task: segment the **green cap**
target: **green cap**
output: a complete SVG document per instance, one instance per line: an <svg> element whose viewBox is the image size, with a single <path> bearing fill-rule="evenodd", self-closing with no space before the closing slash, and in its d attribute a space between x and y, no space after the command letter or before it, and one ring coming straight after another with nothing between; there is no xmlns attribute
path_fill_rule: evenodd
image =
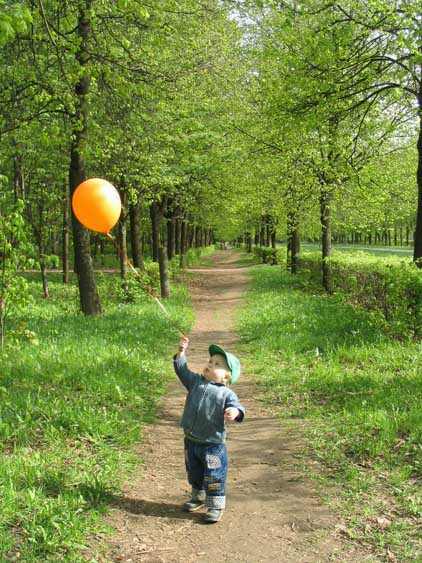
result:
<svg viewBox="0 0 422 563"><path fill-rule="evenodd" d="M209 352L210 356L218 354L224 357L231 372L231 383L236 383L240 375L240 368L241 370L240 362L237 357L230 353L226 351L218 345L212 344L209 347Z"/></svg>

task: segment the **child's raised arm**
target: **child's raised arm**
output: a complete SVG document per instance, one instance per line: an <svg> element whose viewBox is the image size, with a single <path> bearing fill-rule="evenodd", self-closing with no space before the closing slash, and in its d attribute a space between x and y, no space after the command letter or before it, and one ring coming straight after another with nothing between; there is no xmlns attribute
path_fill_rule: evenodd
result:
<svg viewBox="0 0 422 563"><path fill-rule="evenodd" d="M187 367L186 353L189 343L189 339L186 337L182 337L179 342L178 353L174 357L174 369L182 384L189 390L192 388L196 379L199 375L189 370L188 365Z"/></svg>
<svg viewBox="0 0 422 563"><path fill-rule="evenodd" d="M177 356L180 357L181 355L185 355L187 349L189 345L189 339L186 337L182 337L179 342L178 352Z"/></svg>

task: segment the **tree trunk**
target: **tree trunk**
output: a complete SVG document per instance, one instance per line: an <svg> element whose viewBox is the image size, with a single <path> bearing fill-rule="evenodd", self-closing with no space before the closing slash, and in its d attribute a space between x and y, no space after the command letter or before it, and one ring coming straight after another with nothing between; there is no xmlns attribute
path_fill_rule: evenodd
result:
<svg viewBox="0 0 422 563"><path fill-rule="evenodd" d="M297 223L292 231L291 246L291 270L292 274L297 274L299 268L300 248L300 244L299 227Z"/></svg>
<svg viewBox="0 0 422 563"><path fill-rule="evenodd" d="M168 259L171 260L175 254L175 249L176 227L176 221L173 215L167 220L167 249Z"/></svg>
<svg viewBox="0 0 422 563"><path fill-rule="evenodd" d="M158 204L154 201L150 206L151 229L152 235L152 258L154 262L157 262L159 257L160 229L160 223L158 211Z"/></svg>
<svg viewBox="0 0 422 563"><path fill-rule="evenodd" d="M188 234L189 232L188 241L188 249L196 247L195 246L195 226L193 225L189 225L188 223Z"/></svg>
<svg viewBox="0 0 422 563"><path fill-rule="evenodd" d="M181 251L181 222L180 218L176 218L175 221L175 253L176 255L180 255Z"/></svg>
<svg viewBox="0 0 422 563"><path fill-rule="evenodd" d="M141 253L142 257L144 257L146 252L147 242L148 237L147 233L143 232L142 231L141 238Z"/></svg>
<svg viewBox="0 0 422 563"><path fill-rule="evenodd" d="M274 249L276 249L276 231L275 226L272 227L271 236L271 247Z"/></svg>
<svg viewBox="0 0 422 563"><path fill-rule="evenodd" d="M160 285L161 297L166 298L170 296L170 288L168 264L168 240L166 236L168 230L165 228L159 244L159 253L158 257L159 261ZM157 206L158 210L159 222L162 223L162 219L167 216L168 203L168 199L164 198L161 203Z"/></svg>
<svg viewBox="0 0 422 563"><path fill-rule="evenodd" d="M250 253L252 252L252 236L250 232L247 232L246 235L246 240L247 252Z"/></svg>
<svg viewBox="0 0 422 563"><path fill-rule="evenodd" d="M170 292L169 287L168 260L167 250L166 229L164 229L160 236L163 217L166 215L167 205L167 198L163 198L162 202L153 202L150 208L153 231L153 242L158 246L156 250L157 254L157 258L159 266L161 295L163 297L168 297Z"/></svg>
<svg viewBox="0 0 422 563"><path fill-rule="evenodd" d="M332 253L331 234L331 203L332 195L330 191L323 186L321 187L320 202L320 213L322 232L322 278L323 286L327 292L332 293L332 288L331 269L328 260Z"/></svg>
<svg viewBox="0 0 422 563"><path fill-rule="evenodd" d="M292 274L296 274L298 271L299 261L300 247L300 243L298 223L298 217L296 212L290 211L287 217L287 267L291 272Z"/></svg>
<svg viewBox="0 0 422 563"><path fill-rule="evenodd" d="M48 280L47 277L46 266L44 254L41 254L39 262L42 280L43 292L43 297L48 300L49 296Z"/></svg>
<svg viewBox="0 0 422 563"><path fill-rule="evenodd" d="M141 243L140 214L139 202L130 204L129 209L130 227L131 254L133 265L136 267L143 269L144 267Z"/></svg>
<svg viewBox="0 0 422 563"><path fill-rule="evenodd" d="M63 283L66 284L69 282L69 187L67 182L65 181L64 186L63 218L62 237L62 255Z"/></svg>
<svg viewBox="0 0 422 563"><path fill-rule="evenodd" d="M272 221L270 216L268 216L266 217L265 234L265 243L266 247L270 247L271 241L271 235L272 225Z"/></svg>
<svg viewBox="0 0 422 563"><path fill-rule="evenodd" d="M105 256L105 244L103 236L102 238L101 236L99 241L100 255L100 262L102 266L105 266L105 261L106 263Z"/></svg>
<svg viewBox="0 0 422 563"><path fill-rule="evenodd" d="M185 220L181 220L181 227L180 248L180 267L185 269L186 265L186 257L187 235L187 224Z"/></svg>
<svg viewBox="0 0 422 563"><path fill-rule="evenodd" d="M419 121L419 132L417 145L418 157L417 175L418 197L416 224L414 236L414 254L413 258L418 267L422 269L422 81L420 81L419 86L418 99Z"/></svg>
<svg viewBox="0 0 422 563"><path fill-rule="evenodd" d="M75 87L75 115L72 121L70 160L69 176L70 196L72 196L78 185L85 180L85 174L83 152L87 136L88 107L87 99L90 83L90 77L85 68L89 60L88 41L90 34L90 22L89 17L91 5L91 0L86 0L85 4L79 8L78 31L80 42L76 56L80 69L80 77ZM81 310L86 315L96 315L101 313L101 306L96 284L93 266L90 251L90 240L89 233L79 222L72 212L72 219L75 259L79 287Z"/></svg>
<svg viewBox="0 0 422 563"><path fill-rule="evenodd" d="M265 242L265 225L263 219L261 220L260 233L259 240L259 244L261 247L264 246Z"/></svg>
<svg viewBox="0 0 422 563"><path fill-rule="evenodd" d="M118 243L119 253L120 275L122 280L126 280L127 274L127 263L128 259L127 248L127 237L126 220L126 216L122 216L118 223Z"/></svg>
<svg viewBox="0 0 422 563"><path fill-rule="evenodd" d="M159 262L160 280L161 298L168 298L170 294L170 290L168 270L168 261L167 252L166 248L162 245L160 245L159 250Z"/></svg>

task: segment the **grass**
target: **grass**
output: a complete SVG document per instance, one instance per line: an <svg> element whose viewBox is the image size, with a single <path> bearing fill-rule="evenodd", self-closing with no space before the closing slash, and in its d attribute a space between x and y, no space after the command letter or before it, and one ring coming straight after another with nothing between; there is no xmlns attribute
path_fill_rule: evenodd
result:
<svg viewBox="0 0 422 563"><path fill-rule="evenodd" d="M239 323L243 351L247 358L248 370L254 374L265 391L266 400L279 408L281 419L298 417L306 419L309 452L324 470L320 474L322 489L329 492L330 502L336 502L346 521L348 534L373 545L378 555L387 557L393 553L401 561L417 561L420 546L417 523L422 515L420 479L422 475L422 342L399 343L385 335L376 317L342 302L339 298L322 295L304 281L271 266L260 266L253 269L253 285L248 295L247 305L240 316ZM339 485L335 489L327 488L328 483Z"/></svg>
<svg viewBox="0 0 422 563"><path fill-rule="evenodd" d="M384 256L388 257L392 256L396 256L400 258L409 257L413 257L413 248L406 246L385 246L365 245L343 244L333 244L333 250L334 256L337 252L356 253L360 253L362 252L376 256ZM321 249L321 244L303 243L301 246L303 250L317 251Z"/></svg>
<svg viewBox="0 0 422 563"><path fill-rule="evenodd" d="M0 513L0 560L18 559L24 561L85 561L81 554L87 534L104 527L99 517L107 509L108 503L130 471L140 462L133 453L133 444L141 439L143 425L153 420L157 401L164 391L171 371L169 367L170 348L177 342L178 335L169 325L154 302L141 294L135 294L133 303L123 303L119 278L110 274L98 275L98 285L105 312L99 318L85 317L79 313L78 293L74 280L67 287L60 283L60 274L49 274L51 299L43 300L38 275L27 275L34 301L9 327L6 346L0 356L0 494L2 499ZM193 320L186 289L178 286L166 304L171 314L187 331Z"/></svg>

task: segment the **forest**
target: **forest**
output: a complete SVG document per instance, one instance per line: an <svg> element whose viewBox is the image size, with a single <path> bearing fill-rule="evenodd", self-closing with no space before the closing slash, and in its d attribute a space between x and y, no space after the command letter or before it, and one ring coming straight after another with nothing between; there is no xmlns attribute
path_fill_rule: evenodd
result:
<svg viewBox="0 0 422 563"><path fill-rule="evenodd" d="M368 457L380 455L394 474L399 490L402 534L386 525L374 541L387 560L417 560L415 526L421 511L416 490L420 481L422 421L420 416L422 312L422 23L419 1L407 0L0 0L0 397L0 489L5 506L0 511L0 559L79 561L86 537L108 504L110 480L118 487L135 465L131 447L139 438L139 425L150 422L167 383L162 374L178 332L188 333L194 323L186 269L210 262L212 254L228 248L242 256L243 264L257 266L251 300L282 287L332 300L334 319L346 314L344 305L365 313L373 330L387 339L378 365L396 366L403 384L386 408L384 453L373 445ZM110 236L86 229L72 211L72 198L78 186L88 178L104 178L119 191L122 213ZM277 368L274 352L280 344L275 304L255 302L241 316L238 329L246 354L253 355L246 343L261 337L250 316L259 316L271 335L271 358L256 359ZM263 385L273 400L290 402L280 389L282 379L271 369ZM330 346L321 326L320 340L305 343L323 357ZM359 324L347 333L373 344L379 340ZM322 390L308 381L305 396L321 397ZM165 303L164 315L151 296ZM362 440L372 440L373 425ZM132 378L135 364L142 378ZM296 310L299 325L303 310Z"/></svg>

